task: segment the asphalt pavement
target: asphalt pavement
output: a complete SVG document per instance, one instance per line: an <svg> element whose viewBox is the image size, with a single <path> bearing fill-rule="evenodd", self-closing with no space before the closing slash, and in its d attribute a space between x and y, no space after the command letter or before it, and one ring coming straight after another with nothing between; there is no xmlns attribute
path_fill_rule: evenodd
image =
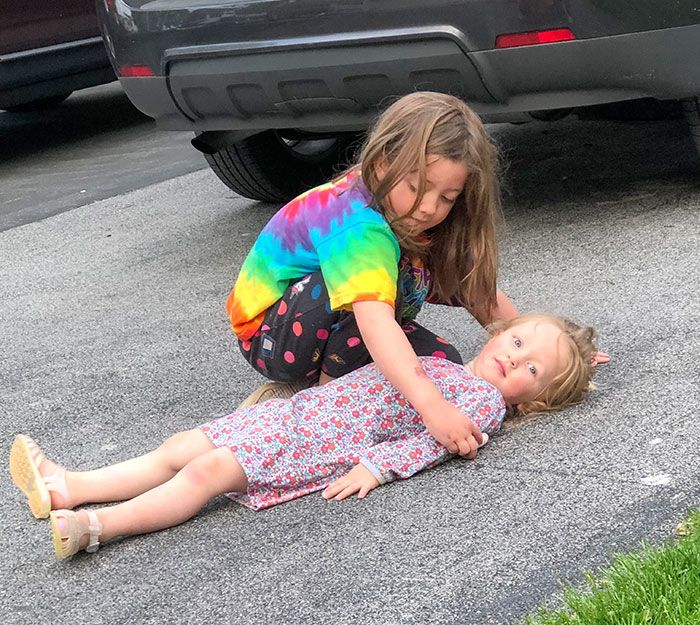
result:
<svg viewBox="0 0 700 625"><path fill-rule="evenodd" d="M116 541L66 562L54 561L47 522L34 520L4 471L0 487L2 502L0 621L4 624L230 623L311 624L510 623L559 590L561 581L579 582L584 571L606 562L611 552L666 540L688 509L700 503L698 387L700 242L698 162L681 120L645 124L567 121L492 128L508 159L500 285L521 308L558 312L598 327L601 346L613 359L597 373L597 389L585 403L564 412L513 424L493 439L474 461L455 460L411 479L381 487L362 501L326 502L316 494L257 513L219 497L189 523L160 533ZM0 232L0 353L2 445L7 451L16 432L30 433L52 459L76 469L87 469L143 453L174 433L231 411L260 380L237 353L223 304L243 259L257 232L277 208L237 198L204 169ZM454 342L465 356L477 352L486 335L464 312L428 306L419 319Z"/></svg>
<svg viewBox="0 0 700 625"><path fill-rule="evenodd" d="M154 121L137 110L130 102L118 82L77 91L59 106L47 110L20 113L0 112L0 232L164 180L208 167L204 157L190 145L191 132L158 132Z"/></svg>

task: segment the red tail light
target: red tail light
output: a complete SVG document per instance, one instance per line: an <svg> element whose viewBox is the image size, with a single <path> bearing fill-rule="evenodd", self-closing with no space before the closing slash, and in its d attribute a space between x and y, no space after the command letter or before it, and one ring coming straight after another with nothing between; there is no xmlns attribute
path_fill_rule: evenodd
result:
<svg viewBox="0 0 700 625"><path fill-rule="evenodd" d="M505 48L534 45L564 41L575 40L576 38L572 31L566 28L550 30L498 35L496 39L496 48Z"/></svg>
<svg viewBox="0 0 700 625"><path fill-rule="evenodd" d="M119 77L145 77L154 76L154 72L150 67L143 65L136 65L132 66L121 66L119 70Z"/></svg>

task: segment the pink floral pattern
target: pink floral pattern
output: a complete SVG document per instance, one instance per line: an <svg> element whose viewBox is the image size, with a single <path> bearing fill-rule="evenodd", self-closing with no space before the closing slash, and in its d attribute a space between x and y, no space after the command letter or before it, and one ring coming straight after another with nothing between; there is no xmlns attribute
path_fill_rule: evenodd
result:
<svg viewBox="0 0 700 625"><path fill-rule="evenodd" d="M274 399L240 410L199 427L217 447L229 447L246 472L249 482L248 493L228 493L229 497L253 509L263 509L320 490L362 461L382 482L409 477L419 471L449 459L452 455L428 434L418 413L384 377L372 363L321 387L314 387L298 393L290 400ZM441 358L421 357L424 369L449 401L472 419L482 431L491 435L499 429L505 412L505 403L495 387L475 376L466 368Z"/></svg>

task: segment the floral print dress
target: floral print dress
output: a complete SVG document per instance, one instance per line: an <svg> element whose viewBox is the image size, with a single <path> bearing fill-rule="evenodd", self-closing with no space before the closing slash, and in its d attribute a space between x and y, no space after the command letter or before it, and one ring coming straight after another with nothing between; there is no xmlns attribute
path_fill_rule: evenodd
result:
<svg viewBox="0 0 700 625"><path fill-rule="evenodd" d="M447 460L453 455L428 433L419 414L386 379L373 362L322 387L314 387L300 392L290 399L272 399L199 426L216 447L229 447L245 471L249 484L247 493L228 493L229 497L253 509L263 509L322 489L360 463L369 469L381 483L410 476L421 470ZM465 367L441 358L421 357L423 368L446 398L477 424L481 431L491 435L499 429L505 413L505 403L499 391L489 383L475 376Z"/></svg>

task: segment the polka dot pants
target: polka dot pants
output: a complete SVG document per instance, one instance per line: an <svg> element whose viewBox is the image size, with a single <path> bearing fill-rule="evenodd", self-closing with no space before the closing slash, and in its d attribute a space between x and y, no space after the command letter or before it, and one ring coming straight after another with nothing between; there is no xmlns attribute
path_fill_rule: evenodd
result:
<svg viewBox="0 0 700 625"><path fill-rule="evenodd" d="M246 360L260 373L270 379L280 381L296 381L304 378L317 379L321 371L334 378L353 371L370 362L371 358L363 342L352 311L331 311L327 290L321 272L309 275L289 287L279 301L269 309L259 330L251 340L239 342L241 351ZM462 360L456 348L414 321L402 321L401 326L418 356L432 356L445 358L461 365Z"/></svg>

